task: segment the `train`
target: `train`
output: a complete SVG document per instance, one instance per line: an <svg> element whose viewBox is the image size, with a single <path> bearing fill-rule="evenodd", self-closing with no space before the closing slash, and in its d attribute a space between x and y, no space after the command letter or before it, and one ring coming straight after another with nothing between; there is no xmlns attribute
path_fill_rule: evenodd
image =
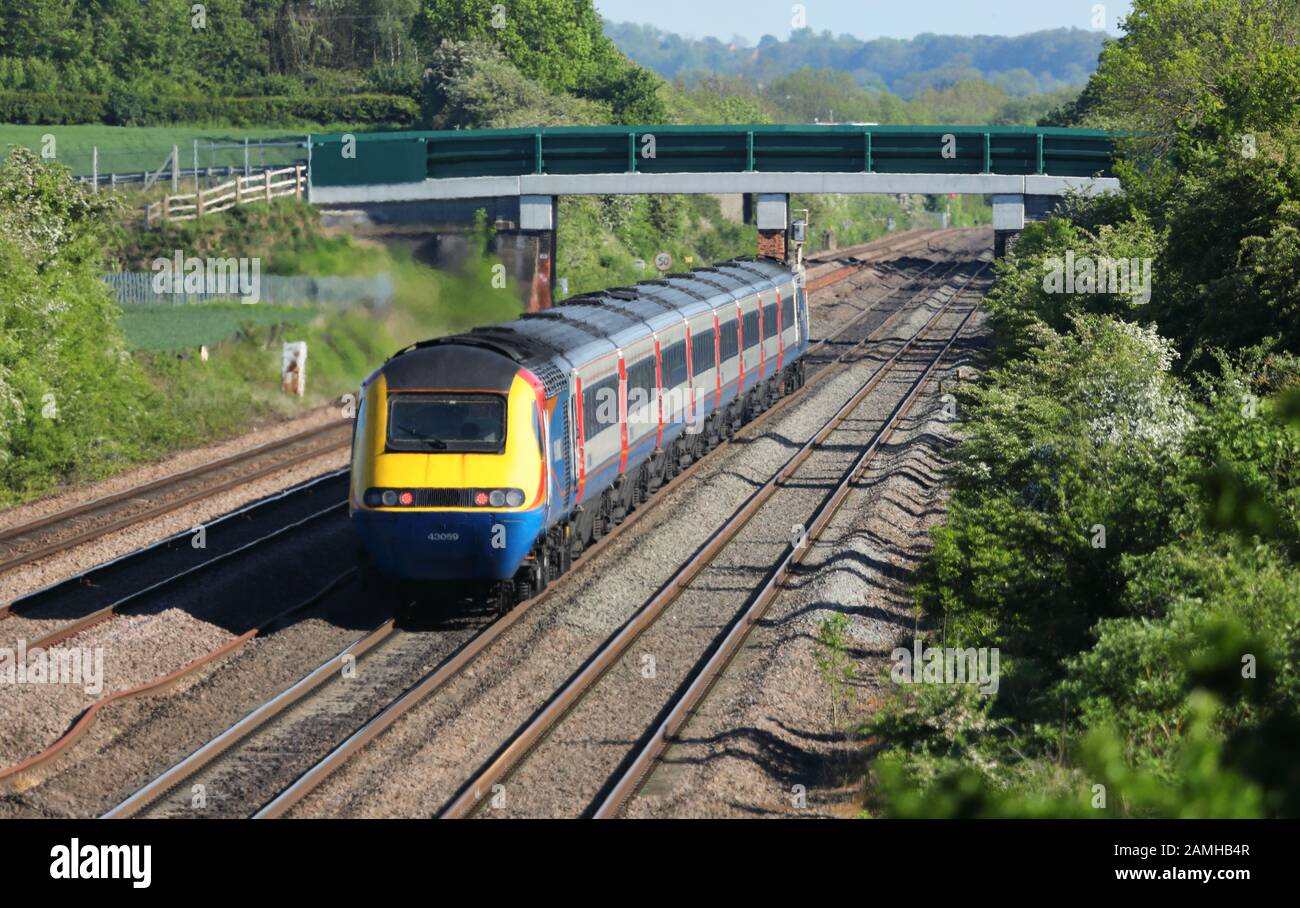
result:
<svg viewBox="0 0 1300 908"><path fill-rule="evenodd" d="M558 305L502 324L416 343L397 352L362 382L353 431L348 515L358 540L359 567L369 586L397 593L402 603L428 593L455 591L484 597L503 611L540 593L591 546L678 474L780 398L804 385L810 319L801 268L762 258L740 258L707 267L570 298Z"/></svg>

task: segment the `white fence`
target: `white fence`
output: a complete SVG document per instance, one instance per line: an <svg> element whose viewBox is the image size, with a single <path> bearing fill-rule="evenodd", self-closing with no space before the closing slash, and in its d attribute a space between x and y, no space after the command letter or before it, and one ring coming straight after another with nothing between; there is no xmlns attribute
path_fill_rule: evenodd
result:
<svg viewBox="0 0 1300 908"><path fill-rule="evenodd" d="M306 187L306 169L304 165L295 166L271 170L252 176L239 176L228 182L190 193L169 194L161 200L145 207L145 222L147 227L164 220L188 220L229 209L238 205L292 195L301 199Z"/></svg>

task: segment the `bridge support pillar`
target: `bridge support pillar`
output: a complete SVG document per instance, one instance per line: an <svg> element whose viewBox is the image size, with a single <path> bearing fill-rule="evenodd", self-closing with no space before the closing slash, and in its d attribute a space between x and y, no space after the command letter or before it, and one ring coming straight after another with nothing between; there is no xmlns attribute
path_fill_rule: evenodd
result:
<svg viewBox="0 0 1300 908"><path fill-rule="evenodd" d="M992 198L992 216L994 232L994 254L996 258L1006 257L1014 248L1015 239L1024 228L1025 218L1025 196L1018 194L994 194Z"/></svg>
<svg viewBox="0 0 1300 908"><path fill-rule="evenodd" d="M782 262L786 261L786 239L788 227L788 194L760 193L757 202L758 252L760 256L772 258Z"/></svg>
<svg viewBox="0 0 1300 908"><path fill-rule="evenodd" d="M535 266L527 306L528 311L533 312L551 308L556 280L555 266L557 247L556 238L558 197L547 195L521 195L519 199L519 231L537 237Z"/></svg>

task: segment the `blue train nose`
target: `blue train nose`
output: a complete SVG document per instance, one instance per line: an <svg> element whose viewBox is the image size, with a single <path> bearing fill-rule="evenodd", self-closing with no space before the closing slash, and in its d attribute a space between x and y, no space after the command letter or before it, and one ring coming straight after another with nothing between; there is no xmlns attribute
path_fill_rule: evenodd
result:
<svg viewBox="0 0 1300 908"><path fill-rule="evenodd" d="M543 525L544 510L530 512L486 513L464 511L408 512L357 510L352 515L353 526L380 572L389 577L412 580L510 580L532 548Z"/></svg>

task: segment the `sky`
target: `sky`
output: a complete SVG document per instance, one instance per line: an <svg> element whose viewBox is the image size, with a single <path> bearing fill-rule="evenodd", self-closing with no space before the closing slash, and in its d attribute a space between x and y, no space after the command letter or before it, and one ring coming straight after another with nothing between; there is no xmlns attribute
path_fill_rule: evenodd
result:
<svg viewBox="0 0 1300 908"><path fill-rule="evenodd" d="M1118 34L1117 22L1130 11L1131 0L902 0L774 0L595 0L596 8L606 20L650 24L667 31L697 38L712 36L726 41L738 35L753 45L764 33L787 38L801 6L806 26L817 32L847 33L864 40L879 37L910 38L925 32L960 35L1013 35L1060 27L1093 28L1094 17L1103 16L1109 33Z"/></svg>

